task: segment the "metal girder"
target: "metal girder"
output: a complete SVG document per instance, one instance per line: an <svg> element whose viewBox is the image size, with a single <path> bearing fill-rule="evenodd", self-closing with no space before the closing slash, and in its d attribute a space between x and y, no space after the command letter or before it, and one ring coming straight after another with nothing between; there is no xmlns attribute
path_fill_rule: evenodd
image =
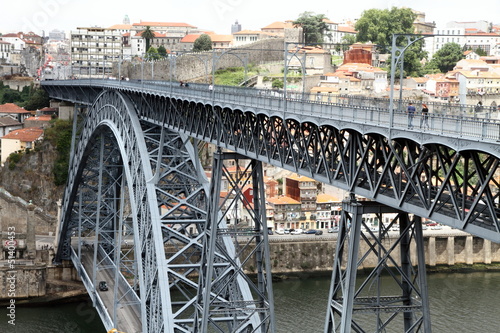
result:
<svg viewBox="0 0 500 333"><path fill-rule="evenodd" d="M263 183L262 163L234 153L223 153L219 150L214 156L213 173L210 193L212 194L206 228L198 296L199 310L197 316L198 325L193 332L275 332L271 271L269 252L268 233L265 210L265 189ZM243 209L249 214L249 222L245 223L239 219L239 209ZM257 281L255 284L247 275L248 270L255 273ZM222 182L227 182L226 195L222 196L221 186ZM226 221L232 212L235 223L228 226ZM245 194L245 189L251 188L251 195ZM233 167L228 167L228 162L232 162Z"/></svg>
<svg viewBox="0 0 500 333"><path fill-rule="evenodd" d="M396 128L391 130L394 139L388 140L388 128L380 130L380 125L389 123L387 110L366 107L368 100L363 101L363 107L355 105L326 105L297 100L288 101L287 119L283 119L283 100L266 97L258 90L222 87L214 96L204 89L182 89L163 83L136 83L122 84L104 80L95 82L83 80L81 84L71 82L43 84L52 97L73 101L88 102L96 91L105 87L122 91L137 105L148 106L139 108L141 120L164 123L168 128L237 152L243 155L307 176L393 207L454 227L495 242L500 242L500 224L499 219L500 193L498 175L498 144L490 141L498 136L498 125L474 119L442 119L437 133L408 133L400 126L407 118L397 114ZM477 140L461 140L462 136L482 138ZM83 98L84 93L90 98Z"/></svg>
<svg viewBox="0 0 500 333"><path fill-rule="evenodd" d="M139 119L138 115L146 113L143 109L152 107L146 103L135 103L118 92L103 92L90 109L72 153L73 157L68 183L64 197L56 260L72 258L82 275L88 276L86 286L99 309L108 309L103 318L106 328L126 327L128 332L191 332L199 328L201 323L199 312L204 300L199 297L199 286L204 276L200 267L206 267L206 229L209 185L195 150L187 135L167 130L161 121ZM241 332L251 328L256 332L267 332L272 327L268 291L270 279L254 291L240 266L240 253L232 242L222 236L215 253L219 264L211 267L216 271L225 270L221 281L235 274L225 297L233 306L233 310L220 317L221 307L208 306L209 317L219 325L227 325L227 332ZM113 300L102 299L97 287L100 280L107 280L113 291ZM264 237L257 235L261 266L269 262L261 257L267 245L267 232ZM252 293L256 290L261 292L254 301ZM258 266L264 272L269 272L271 268ZM247 310L235 309L244 303ZM236 319L240 322L238 327L233 323Z"/></svg>
<svg viewBox="0 0 500 333"><path fill-rule="evenodd" d="M325 333L337 332L346 333L353 331L359 333L369 332L402 331L408 333L431 332L430 316L425 268L424 243L422 234L421 219L415 216L413 220L409 220L408 214L373 202L360 202L352 201L344 201L334 261L325 328ZM364 222L363 214L377 214L379 224L375 232ZM375 261L375 267L361 277L357 277L357 272L367 260ZM389 230L395 223L401 228L397 240L388 237ZM384 224L386 214L393 215L390 223Z"/></svg>

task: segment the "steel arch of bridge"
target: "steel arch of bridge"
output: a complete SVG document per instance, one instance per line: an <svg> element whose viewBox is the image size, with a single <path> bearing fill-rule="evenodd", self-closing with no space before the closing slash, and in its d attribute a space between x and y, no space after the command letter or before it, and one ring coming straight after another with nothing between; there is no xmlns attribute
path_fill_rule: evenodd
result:
<svg viewBox="0 0 500 333"><path fill-rule="evenodd" d="M281 167L369 198L393 208L426 217L496 242L500 242L498 217L499 185L496 176L498 172L498 144L492 144L491 150L478 150L476 146L449 144L454 138L445 136L421 143L420 137L405 135L401 128L392 129L393 139L389 140L383 133L367 130L367 126L336 119L318 121L312 117L302 117L292 114L284 121L274 109L255 108L251 111L233 107L233 104L201 98L183 97L179 91L174 92L175 98L171 98L166 94L147 91L121 89L137 113L137 117L147 133L149 126L164 127L176 133L213 143L254 159ZM66 88L50 96L75 100L81 92ZM94 90L85 89L90 101L99 88ZM105 175L110 172L96 168L92 173ZM97 260L103 251L94 249L94 255ZM66 235L80 222L73 221L73 228L66 228ZM102 148L101 159L110 154ZM103 177L103 183L110 182L109 178ZM85 197L78 202L85 202Z"/></svg>
<svg viewBox="0 0 500 333"><path fill-rule="evenodd" d="M225 276L233 274L240 276L239 257L232 242L225 241L218 230L219 224L211 229L218 248L210 251L212 262L206 260L206 239L205 227L209 205L207 194L209 190L208 183L198 159L196 149L185 134L170 131L155 121L146 122L138 117L140 113L130 99L118 92L107 91L100 94L89 111L73 154L68 183L64 197L58 247L56 256L57 260L72 259L107 329L123 327L140 332L195 332L209 327L225 325L227 332L268 332L273 321L268 298L269 279L263 286L255 288L260 292L259 309L254 306L250 280L235 278L230 285L224 285L224 278L218 277L221 282L200 290L200 281L210 269L221 273L221 266L215 267L213 262L225 262ZM115 292L110 304L98 290L98 281L106 278ZM212 304L204 308L203 301L208 301ZM234 311L235 304L239 304L239 311ZM217 295L211 288L217 286Z"/></svg>

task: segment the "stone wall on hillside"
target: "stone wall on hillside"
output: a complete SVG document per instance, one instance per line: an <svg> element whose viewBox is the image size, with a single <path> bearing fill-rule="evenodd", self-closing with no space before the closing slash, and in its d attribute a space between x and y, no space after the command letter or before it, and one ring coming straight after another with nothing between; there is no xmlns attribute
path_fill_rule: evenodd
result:
<svg viewBox="0 0 500 333"><path fill-rule="evenodd" d="M187 53L177 56L175 61L171 64L169 60L160 60L152 62L128 61L124 61L119 67L117 63L113 69L113 75L117 76L121 75L130 79L159 80L170 80L170 71L172 70L174 81L190 81L195 80L208 83L211 79L212 69L213 64L216 63L216 69L232 67L244 67L244 64L254 64L258 65L269 62L282 61L284 52L284 39L266 39L240 48L222 51L212 51L193 53Z"/></svg>
<svg viewBox="0 0 500 333"><path fill-rule="evenodd" d="M277 236L270 240L270 260L273 274L287 274L319 272L331 272L336 246L336 239L330 236L314 237L310 240L293 239L293 236ZM424 243L426 264L431 267L439 265L452 266L458 264L466 265L500 263L500 245L465 233L458 235L428 235L424 237ZM372 253L363 261L361 269L371 269L377 265L377 257ZM244 269L249 273L255 273L256 268L254 262L249 262ZM389 237L382 242L389 249L397 238ZM412 244L411 256L413 264L417 262L415 244ZM368 248L366 242L361 242L359 253L365 253ZM393 252L393 257L399 263L399 248ZM248 249L245 255L252 250Z"/></svg>

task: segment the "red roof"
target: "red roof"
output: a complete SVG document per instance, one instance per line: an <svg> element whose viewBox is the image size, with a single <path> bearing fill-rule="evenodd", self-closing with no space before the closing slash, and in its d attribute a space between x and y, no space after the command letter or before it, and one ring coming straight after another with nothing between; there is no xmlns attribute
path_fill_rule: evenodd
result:
<svg viewBox="0 0 500 333"><path fill-rule="evenodd" d="M13 103L5 103L7 104L0 105L0 113L30 113L29 111L25 110L22 108Z"/></svg>
<svg viewBox="0 0 500 333"><path fill-rule="evenodd" d="M189 34L185 36L179 41L182 43L194 43L194 41L202 35L199 34Z"/></svg>
<svg viewBox="0 0 500 333"><path fill-rule="evenodd" d="M1 138L3 139L7 139L18 140L22 142L32 142L40 138L42 135L44 131L42 128L35 127L31 127L29 128L15 130Z"/></svg>
<svg viewBox="0 0 500 333"><path fill-rule="evenodd" d="M50 115L42 115L38 116L33 116L26 119L26 121L48 121L52 120L52 116Z"/></svg>

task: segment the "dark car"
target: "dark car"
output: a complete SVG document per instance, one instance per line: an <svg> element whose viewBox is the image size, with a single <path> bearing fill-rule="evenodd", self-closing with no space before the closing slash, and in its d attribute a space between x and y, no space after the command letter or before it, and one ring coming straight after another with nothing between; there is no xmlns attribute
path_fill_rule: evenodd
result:
<svg viewBox="0 0 500 333"><path fill-rule="evenodd" d="M108 291L108 287L106 281L100 281L99 284L99 290L102 291Z"/></svg>
<svg viewBox="0 0 500 333"><path fill-rule="evenodd" d="M304 234L314 234L318 231L314 229L310 229L306 231L305 230Z"/></svg>
<svg viewBox="0 0 500 333"><path fill-rule="evenodd" d="M317 230L315 233L315 235L322 235L323 233L323 231L321 230Z"/></svg>

